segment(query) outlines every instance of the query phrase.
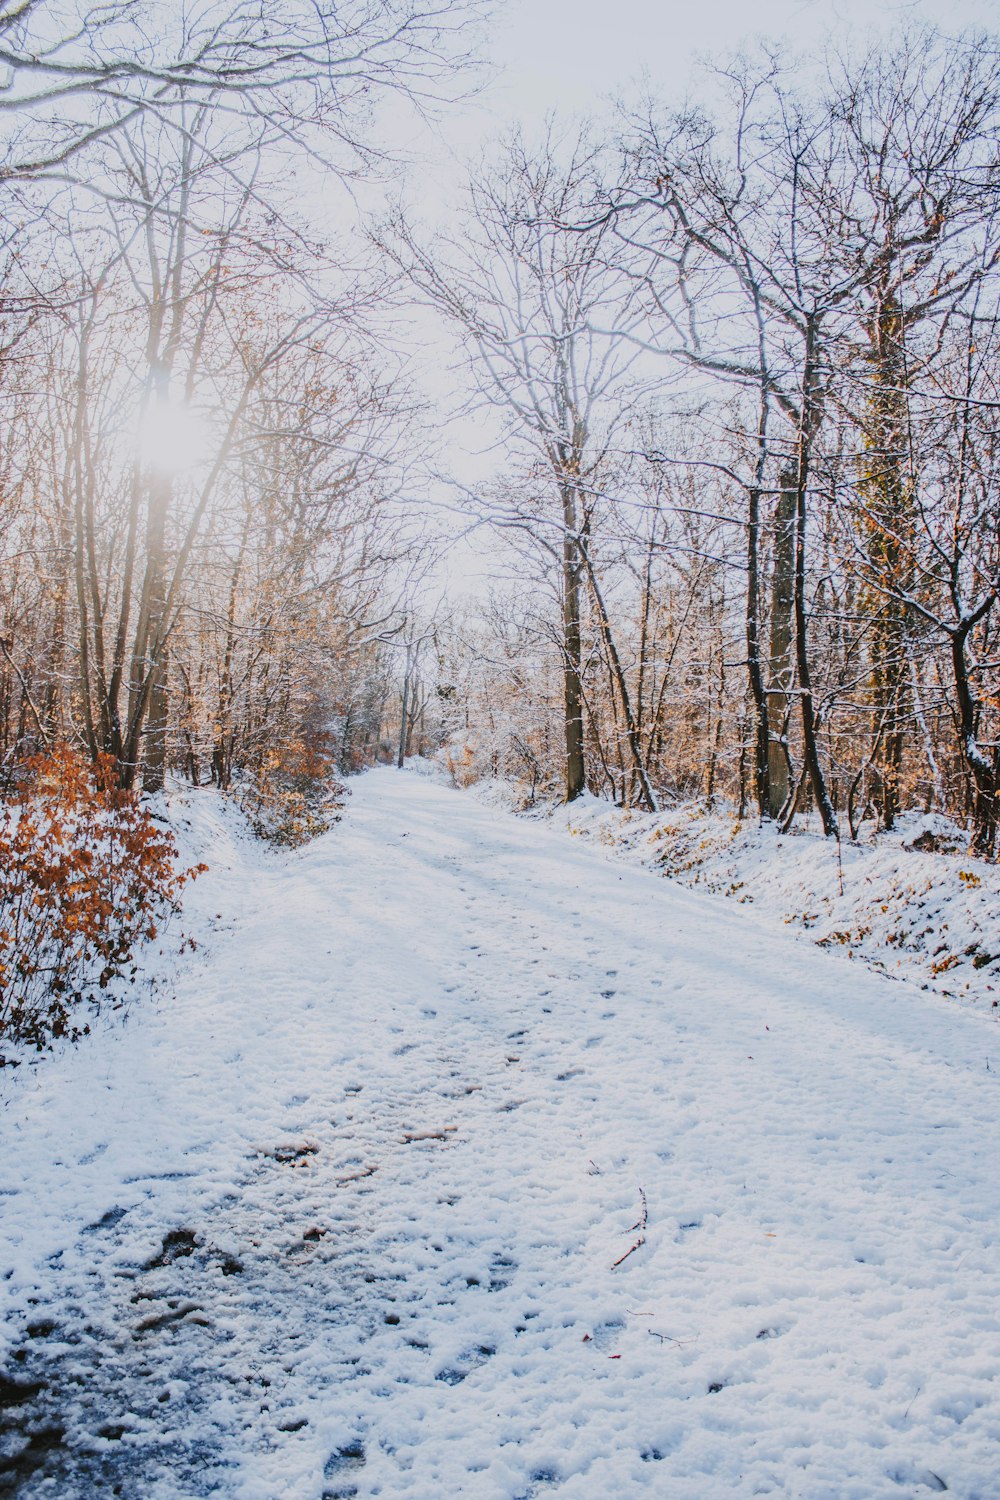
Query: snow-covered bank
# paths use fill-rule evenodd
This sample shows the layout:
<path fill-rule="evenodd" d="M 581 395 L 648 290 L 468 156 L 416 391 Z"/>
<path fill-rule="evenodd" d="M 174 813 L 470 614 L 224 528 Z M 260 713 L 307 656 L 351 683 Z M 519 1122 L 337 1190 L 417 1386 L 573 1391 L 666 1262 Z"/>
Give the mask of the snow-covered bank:
<path fill-rule="evenodd" d="M 541 807 L 532 812 L 615 855 L 688 885 L 750 905 L 766 920 L 794 928 L 822 947 L 838 948 L 895 977 L 906 977 L 949 998 L 995 1010 L 1000 1000 L 1000 867 L 967 853 L 962 831 L 943 817 L 908 814 L 900 818 L 895 832 L 839 844 L 803 827 L 788 834 L 697 805 L 652 814 L 623 810 L 589 794 L 569 806 Z M 489 806 L 512 808 L 515 800 L 503 783 L 481 783 L 472 792 Z"/>
<path fill-rule="evenodd" d="M 200 944 L 178 960 L 174 991 L 136 1008 L 126 1027 L 2 1081 L 3 1446 L 9 1491 L 26 1500 L 177 1500 L 212 1494 L 225 1500 L 395 1500 L 794 1496 L 802 1500 L 896 1500 L 944 1489 L 966 1500 L 995 1500 L 1000 1414 L 1000 1134 L 993 1022 L 763 926 L 752 908 L 718 902 L 622 864 L 552 827 L 504 816 L 427 779 L 381 770 L 355 781 L 342 826 L 296 854 L 281 857 L 238 839 L 210 796 L 191 805 L 211 870 L 191 892 L 184 926 Z"/>

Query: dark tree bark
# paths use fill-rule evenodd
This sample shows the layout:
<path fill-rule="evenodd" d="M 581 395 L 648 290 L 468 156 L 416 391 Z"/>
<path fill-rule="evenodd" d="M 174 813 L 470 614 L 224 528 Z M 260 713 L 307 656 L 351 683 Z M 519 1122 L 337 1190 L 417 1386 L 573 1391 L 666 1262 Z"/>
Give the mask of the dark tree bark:
<path fill-rule="evenodd" d="M 960 736 L 963 754 L 974 789 L 972 810 L 973 824 L 972 849 L 985 858 L 991 858 L 995 848 L 1000 807 L 1000 744 L 993 746 L 990 755 L 978 743 L 977 724 L 980 709 L 971 684 L 967 654 L 968 639 L 975 625 L 985 618 L 995 604 L 995 596 L 990 596 L 976 611 L 951 632 L 951 656 L 959 718 Z"/>
<path fill-rule="evenodd" d="M 572 485 L 563 484 L 563 555 L 562 559 L 563 669 L 565 729 L 565 801 L 571 802 L 580 796 L 585 789 L 581 621 L 581 562 L 577 518 L 576 492 Z"/>
<path fill-rule="evenodd" d="M 769 655 L 769 683 L 767 697 L 768 733 L 768 784 L 770 817 L 778 819 L 787 812 L 792 791 L 792 767 L 788 738 L 791 699 L 795 678 L 794 646 L 796 633 L 795 594 L 797 540 L 798 478 L 795 469 L 781 472 L 774 516 Z"/>
<path fill-rule="evenodd" d="M 818 330 L 815 314 L 810 314 L 807 319 L 803 383 L 798 440 L 798 460 L 796 480 L 796 512 L 794 590 L 795 639 L 804 754 L 810 784 L 826 837 L 839 838 L 839 826 L 820 761 L 809 658 L 807 615 L 805 599 L 807 496 L 812 443 L 820 421 L 820 400 L 817 385 L 816 355 Z"/>

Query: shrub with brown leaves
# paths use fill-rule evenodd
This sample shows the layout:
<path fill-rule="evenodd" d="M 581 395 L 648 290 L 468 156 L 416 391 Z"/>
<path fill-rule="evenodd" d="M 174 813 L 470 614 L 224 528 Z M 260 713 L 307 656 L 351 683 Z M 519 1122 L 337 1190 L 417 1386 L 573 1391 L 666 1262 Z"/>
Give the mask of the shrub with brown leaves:
<path fill-rule="evenodd" d="M 347 790 L 335 776 L 336 758 L 328 734 L 308 733 L 269 748 L 255 774 L 238 793 L 238 800 L 258 836 L 289 847 L 298 847 L 326 831 L 338 820 Z"/>
<path fill-rule="evenodd" d="M 115 978 L 135 974 L 134 955 L 141 942 L 155 939 L 162 916 L 179 909 L 178 895 L 186 882 L 207 867 L 200 865 L 180 873 L 174 867 L 177 851 L 173 839 L 141 805 L 137 793 L 120 789 L 115 759 L 102 755 L 95 764 L 67 745 L 61 745 L 28 761 L 14 791 L 0 805 L 0 1037 L 41 1047 L 63 1035 L 76 1039 L 90 1030 L 72 1019 L 84 1002 L 96 1003 Z"/>

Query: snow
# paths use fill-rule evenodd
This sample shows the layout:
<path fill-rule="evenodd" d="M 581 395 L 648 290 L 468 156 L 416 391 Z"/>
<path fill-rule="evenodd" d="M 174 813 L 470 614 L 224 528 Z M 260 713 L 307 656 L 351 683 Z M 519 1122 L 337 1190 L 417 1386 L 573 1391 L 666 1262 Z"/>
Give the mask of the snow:
<path fill-rule="evenodd" d="M 3 1352 L 0 1392 L 0 1486 L 21 1497 L 263 1500 L 382 1496 L 394 1500 L 791 1496 L 807 1500 L 892 1500 L 945 1490 L 966 1500 L 996 1500 L 1000 1422 L 1000 1194 L 996 1027 L 986 1015 L 812 946 L 750 908 L 679 887 L 548 824 L 509 817 L 428 777 L 381 770 L 355 780 L 342 824 L 298 853 L 279 855 L 244 837 L 237 816 L 210 792 L 174 804 L 185 847 L 212 867 L 189 893 L 183 928 L 199 945 L 180 956 L 178 928 L 164 945 L 156 990 L 86 1043 L 0 1078 Z"/>
<path fill-rule="evenodd" d="M 956 1001 L 993 1009 L 1000 998 L 1000 867 L 966 852 L 967 834 L 942 815 L 903 814 L 893 833 L 867 833 L 857 842 L 837 842 L 806 826 L 787 835 L 753 820 L 741 821 L 725 810 L 707 811 L 698 803 L 655 814 L 624 810 L 589 794 L 568 806 L 540 806 L 532 815 L 548 818 L 566 832 L 600 846 L 606 853 L 754 908 L 760 922 L 794 927 L 819 946 L 839 948 L 897 978 L 905 976 Z M 486 782 L 473 790 L 477 797 L 496 808 L 516 805 L 509 785 Z"/>

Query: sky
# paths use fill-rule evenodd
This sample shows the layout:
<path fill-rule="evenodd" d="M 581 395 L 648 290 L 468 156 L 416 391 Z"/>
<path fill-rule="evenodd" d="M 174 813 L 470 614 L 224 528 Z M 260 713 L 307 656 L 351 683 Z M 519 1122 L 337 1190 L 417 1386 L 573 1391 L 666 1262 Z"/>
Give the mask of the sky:
<path fill-rule="evenodd" d="M 996 27 L 1000 19 L 998 0 L 751 0 L 569 0 L 500 0 L 491 29 L 490 51 L 496 74 L 480 106 L 486 118 L 539 124 L 548 110 L 599 111 L 603 101 L 647 76 L 655 91 L 681 97 L 690 88 L 697 58 L 732 50 L 757 37 L 785 40 L 793 50 L 814 54 L 826 42 L 851 30 L 875 31 L 922 20 L 955 31 L 973 26 Z M 448 135 L 472 134 L 474 115 L 449 122 Z"/>

